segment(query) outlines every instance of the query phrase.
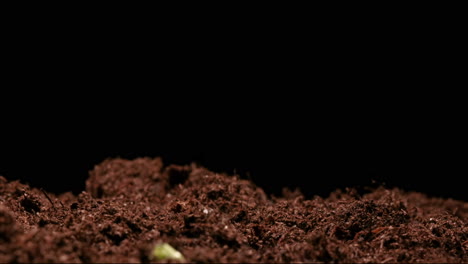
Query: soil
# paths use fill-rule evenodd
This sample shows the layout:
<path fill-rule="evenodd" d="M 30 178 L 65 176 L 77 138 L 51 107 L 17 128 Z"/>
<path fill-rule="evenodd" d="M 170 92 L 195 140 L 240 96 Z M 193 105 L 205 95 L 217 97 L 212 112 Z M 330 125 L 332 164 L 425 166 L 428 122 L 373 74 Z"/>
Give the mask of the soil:
<path fill-rule="evenodd" d="M 432 198 L 420 193 L 380 188 L 361 194 L 352 189 L 336 191 L 326 198 L 316 197 L 308 201 L 297 191 L 285 190 L 283 197 L 270 197 L 251 182 L 238 177 L 218 174 L 192 164 L 187 166 L 163 166 L 161 159 L 140 158 L 135 160 L 110 159 L 95 167 L 86 183 L 86 190 L 77 196 L 70 193 L 57 195 L 0 177 L 0 262 L 99 262 L 150 262 L 150 252 L 156 243 L 166 242 L 182 253 L 187 262 L 355 262 L 390 263 L 401 262 L 468 262 L 468 203 L 449 199 Z"/>

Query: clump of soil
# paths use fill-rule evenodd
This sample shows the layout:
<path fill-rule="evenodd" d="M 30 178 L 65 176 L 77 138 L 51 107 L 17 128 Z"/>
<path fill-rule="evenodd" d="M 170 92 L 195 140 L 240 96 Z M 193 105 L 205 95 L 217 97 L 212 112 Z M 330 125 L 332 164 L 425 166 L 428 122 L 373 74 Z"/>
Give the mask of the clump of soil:
<path fill-rule="evenodd" d="M 344 192 L 338 190 L 325 199 L 318 197 L 308 201 L 298 192 L 285 191 L 283 197 L 269 197 L 250 181 L 211 172 L 195 165 L 164 167 L 160 159 L 141 158 L 131 161 L 120 159 L 108 160 L 95 167 L 86 183 L 86 191 L 77 196 L 67 193 L 58 196 L 0 177 L 0 262 L 150 262 L 150 253 L 156 243 L 166 242 L 182 253 L 187 262 L 321 262 L 468 262 L 468 226 L 468 203 L 447 199 L 430 198 L 422 194 L 380 188 L 362 196 L 351 190 Z"/>

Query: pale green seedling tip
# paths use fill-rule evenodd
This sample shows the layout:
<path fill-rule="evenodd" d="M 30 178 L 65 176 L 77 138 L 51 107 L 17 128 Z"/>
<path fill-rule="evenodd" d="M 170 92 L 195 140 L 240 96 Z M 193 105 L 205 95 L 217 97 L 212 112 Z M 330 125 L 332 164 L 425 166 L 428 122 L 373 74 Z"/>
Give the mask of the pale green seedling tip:
<path fill-rule="evenodd" d="M 162 244 L 157 244 L 154 248 L 152 252 L 152 259 L 159 260 L 167 260 L 171 259 L 174 260 L 179 260 L 184 261 L 184 258 L 182 254 L 167 243 L 160 243 Z"/>

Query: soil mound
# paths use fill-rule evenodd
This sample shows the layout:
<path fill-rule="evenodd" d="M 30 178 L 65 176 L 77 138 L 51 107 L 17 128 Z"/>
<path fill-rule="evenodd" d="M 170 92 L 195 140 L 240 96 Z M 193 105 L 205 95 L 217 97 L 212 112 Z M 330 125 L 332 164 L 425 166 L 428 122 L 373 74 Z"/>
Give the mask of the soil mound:
<path fill-rule="evenodd" d="M 151 253 L 156 243 L 167 243 L 180 252 L 187 262 L 346 262 L 394 263 L 399 262 L 468 262 L 468 203 L 449 199 L 430 198 L 423 194 L 380 188 L 362 196 L 351 190 L 334 192 L 327 198 L 316 197 L 308 201 L 299 193 L 286 190 L 283 197 L 269 197 L 251 182 L 238 177 L 214 173 L 195 165 L 165 167 L 160 159 L 140 158 L 132 161 L 120 159 L 107 160 L 95 167 L 86 183 L 86 191 L 77 196 L 67 193 L 59 196 L 0 177 L 0 262 L 78 262 L 108 263 L 125 262 L 152 262 Z"/>

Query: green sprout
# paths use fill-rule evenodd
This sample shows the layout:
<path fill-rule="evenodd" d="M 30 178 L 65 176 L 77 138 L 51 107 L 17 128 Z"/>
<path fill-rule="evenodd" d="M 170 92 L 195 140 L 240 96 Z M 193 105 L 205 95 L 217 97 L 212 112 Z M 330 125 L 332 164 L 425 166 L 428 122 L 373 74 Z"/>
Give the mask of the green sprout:
<path fill-rule="evenodd" d="M 152 252 L 151 258 L 157 260 L 178 260 L 183 261 L 185 260 L 182 254 L 167 243 L 160 243 L 155 246 Z"/>

